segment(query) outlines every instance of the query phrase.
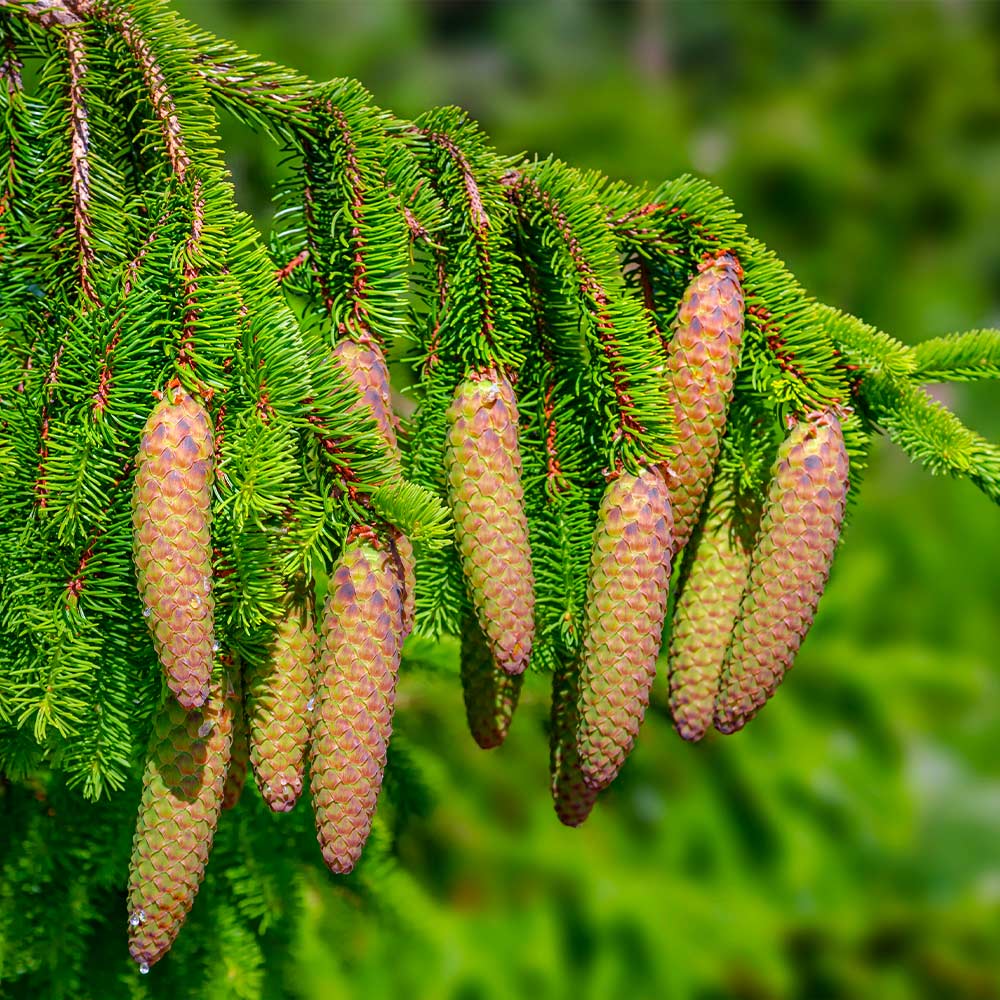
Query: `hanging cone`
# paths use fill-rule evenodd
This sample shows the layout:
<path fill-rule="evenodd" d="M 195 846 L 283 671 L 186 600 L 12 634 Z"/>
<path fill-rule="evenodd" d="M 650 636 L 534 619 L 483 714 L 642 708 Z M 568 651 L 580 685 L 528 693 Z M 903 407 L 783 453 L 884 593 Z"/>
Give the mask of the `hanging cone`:
<path fill-rule="evenodd" d="M 510 675 L 495 665 L 486 639 L 473 616 L 469 616 L 463 627 L 461 651 L 461 678 L 468 725 L 475 741 L 482 749 L 491 749 L 500 746 L 505 740 L 520 694 L 524 675 Z"/>
<path fill-rule="evenodd" d="M 213 437 L 210 419 L 204 408 L 184 392 L 171 390 L 153 409 L 142 432 L 132 499 L 134 558 L 139 588 L 157 654 L 165 672 L 169 688 L 185 708 L 199 707 L 207 699 L 213 660 L 213 620 L 211 522 L 211 494 L 213 475 Z"/>
<path fill-rule="evenodd" d="M 671 463 L 670 496 L 674 519 L 674 553 L 683 548 L 696 524 L 717 460 L 740 357 L 743 333 L 744 298 L 741 286 L 743 271 L 732 253 L 724 252 L 700 264 L 698 273 L 688 286 L 681 301 L 668 351 L 668 368 L 678 441 Z"/>
<path fill-rule="evenodd" d="M 227 697 L 229 682 L 222 671 L 222 679 L 211 681 L 208 700 L 202 708 L 186 709 L 169 696 L 154 722 L 134 839 L 129 878 L 129 949 L 133 958 L 144 972 L 169 950 L 190 909 L 202 880 L 222 805 L 232 737 L 232 699 Z"/>
<path fill-rule="evenodd" d="M 580 695 L 577 746 L 583 778 L 592 789 L 601 790 L 614 779 L 633 745 L 647 706 L 660 645 L 669 587 L 672 540 L 672 518 L 666 485 L 658 469 L 645 468 L 638 476 L 624 472 L 609 484 L 601 501 L 593 544 L 580 663 Z"/>
<path fill-rule="evenodd" d="M 517 442 L 518 411 L 511 384 L 492 369 L 470 375 L 459 385 L 447 413 L 448 433 L 445 464 L 448 480 L 448 496 L 467 585 L 480 627 L 487 637 L 495 664 L 510 674 L 521 674 L 529 662 L 534 633 L 534 586 L 521 479 L 521 460 Z"/>
<path fill-rule="evenodd" d="M 669 647 L 670 705 L 676 731 L 686 740 L 699 741 L 711 726 L 721 673 L 749 571 L 750 549 L 744 532 L 740 530 L 736 508 L 728 488 L 716 478 L 705 516 L 689 547 L 687 573 L 674 610 Z"/>
<path fill-rule="evenodd" d="M 831 411 L 809 415 L 796 423 L 779 449 L 761 524 L 752 556 L 749 579 L 733 634 L 715 710 L 715 725 L 722 733 L 732 733 L 743 727 L 774 693 L 790 666 L 811 623 L 827 580 L 843 519 L 849 480 L 849 462 L 839 421 Z"/>
<path fill-rule="evenodd" d="M 564 826 L 577 827 L 587 819 L 599 794 L 585 783 L 580 767 L 576 741 L 578 722 L 578 679 L 572 666 L 561 664 L 553 672 L 550 737 L 550 761 L 551 791 L 556 814 Z"/>
<path fill-rule="evenodd" d="M 232 740 L 229 765 L 223 791 L 223 810 L 233 809 L 240 800 L 247 776 L 249 757 L 247 723 L 245 714 L 238 666 L 234 666 L 229 673 L 233 684 L 227 698 L 227 707 L 232 716 L 233 722 Z"/>
<path fill-rule="evenodd" d="M 401 456 L 396 433 L 397 421 L 391 405 L 391 388 L 388 367 L 381 349 L 373 340 L 363 344 L 345 337 L 333 349 L 332 356 L 358 390 L 361 397 L 357 404 L 351 406 L 352 410 L 365 406 L 371 413 L 394 460 L 393 477 L 401 476 Z M 415 560 L 412 544 L 407 536 L 397 531 L 394 540 L 396 562 L 404 585 L 404 606 L 403 619 L 404 637 L 411 633 L 415 615 Z"/>
<path fill-rule="evenodd" d="M 311 790 L 319 842 L 327 866 L 337 874 L 353 870 L 368 836 L 383 775 L 390 736 L 402 637 L 402 586 L 389 554 L 362 538 L 347 544 L 330 580 L 321 631 L 319 674 L 310 756 Z"/>
<path fill-rule="evenodd" d="M 259 790 L 266 803 L 274 812 L 286 812 L 293 808 L 304 787 L 304 769 L 312 710 L 314 665 L 317 643 L 311 599 L 304 596 L 301 600 L 290 600 L 283 616 L 279 622 L 265 663 L 247 667 L 247 706 L 251 761 Z"/>

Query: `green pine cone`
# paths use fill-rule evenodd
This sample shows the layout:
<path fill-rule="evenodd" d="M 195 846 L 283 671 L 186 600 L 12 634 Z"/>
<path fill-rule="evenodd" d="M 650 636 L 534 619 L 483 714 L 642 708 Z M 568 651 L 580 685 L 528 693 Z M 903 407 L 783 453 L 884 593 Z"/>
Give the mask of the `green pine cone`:
<path fill-rule="evenodd" d="M 229 674 L 234 684 L 227 697 L 228 707 L 233 719 L 232 740 L 229 764 L 223 791 L 223 810 L 233 809 L 238 803 L 244 788 L 248 769 L 249 755 L 247 724 L 238 668 L 234 667 Z"/>
<path fill-rule="evenodd" d="M 402 639 L 402 585 L 389 553 L 360 538 L 347 544 L 330 580 L 321 629 L 319 677 L 310 751 L 311 788 L 318 838 L 326 864 L 334 873 L 347 873 L 355 867 L 369 833 L 383 775 L 390 736 Z"/>
<path fill-rule="evenodd" d="M 518 445 L 518 413 L 514 390 L 508 381 L 493 370 L 471 374 L 459 385 L 447 413 L 448 431 L 445 465 L 448 481 L 448 497 L 456 528 L 456 539 L 461 555 L 467 587 L 480 625 L 488 640 L 496 665 L 510 674 L 521 674 L 529 662 L 534 634 L 534 585 L 521 478 L 521 460 Z"/>
<path fill-rule="evenodd" d="M 669 649 L 670 705 L 676 731 L 686 740 L 699 741 L 712 725 L 720 678 L 749 571 L 750 548 L 738 525 L 738 515 L 730 493 L 717 478 L 712 487 L 705 515 L 689 547 L 687 573 L 674 610 Z"/>
<path fill-rule="evenodd" d="M 674 553 L 684 547 L 698 521 L 700 511 L 718 456 L 742 345 L 744 309 L 744 298 L 741 286 L 742 270 L 732 253 L 725 252 L 700 264 L 698 273 L 689 284 L 681 301 L 668 351 L 668 366 L 678 441 L 671 464 L 670 496 L 674 519 Z"/>
<path fill-rule="evenodd" d="M 386 445 L 394 458 L 393 477 L 401 476 L 401 456 L 396 433 L 397 421 L 391 405 L 391 388 L 388 368 L 382 349 L 374 342 L 363 344 L 345 337 L 337 344 L 331 354 L 359 391 L 361 398 L 357 406 L 367 406 L 381 432 Z M 404 534 L 397 533 L 394 540 L 396 563 L 404 583 L 404 635 L 408 635 L 412 629 L 415 615 L 415 559 L 412 544 Z"/>
<path fill-rule="evenodd" d="M 164 669 L 169 687 L 184 708 L 201 706 L 207 697 L 213 660 L 214 633 L 212 584 L 211 495 L 213 476 L 213 432 L 206 409 L 183 392 L 168 390 L 163 400 L 153 408 L 142 433 L 132 500 L 133 550 L 139 590 L 158 657 Z"/>
<path fill-rule="evenodd" d="M 468 617 L 463 628 L 461 648 L 461 678 L 468 725 L 475 742 L 483 749 L 496 748 L 504 742 L 519 699 L 524 675 L 512 675 L 496 666 L 486 639 L 473 615 Z"/>
<path fill-rule="evenodd" d="M 154 720 L 133 846 L 129 880 L 129 949 L 133 958 L 144 972 L 169 950 L 191 907 L 203 877 L 223 801 L 223 792 L 230 755 L 233 723 L 229 680 L 223 672 L 220 679 L 212 679 L 206 704 L 198 709 L 186 709 L 169 696 Z"/>
<path fill-rule="evenodd" d="M 309 598 L 291 602 L 277 625 L 267 660 L 263 663 L 247 667 L 247 709 L 251 761 L 259 790 L 266 803 L 274 812 L 288 812 L 294 807 L 304 787 L 304 770 L 312 712 L 314 664 L 317 644 L 312 603 Z"/>
<path fill-rule="evenodd" d="M 553 673 L 550 736 L 550 761 L 551 791 L 556 814 L 564 826 L 577 827 L 588 818 L 599 793 L 587 785 L 582 775 L 576 741 L 578 725 L 578 709 L 579 689 L 578 678 L 574 667 L 560 664 Z"/>
<path fill-rule="evenodd" d="M 661 638 L 669 588 L 672 541 L 672 519 L 667 487 L 659 470 L 646 467 L 638 476 L 624 472 L 609 484 L 602 499 L 594 536 L 580 661 L 578 747 L 582 776 L 590 788 L 600 791 L 614 779 L 632 747 L 647 708 Z"/>
<path fill-rule="evenodd" d="M 770 698 L 788 670 L 811 623 L 825 586 L 842 525 L 849 480 L 849 463 L 839 419 L 828 410 L 799 420 L 779 449 L 760 528 L 752 555 L 749 578 L 736 624 L 715 709 L 715 726 L 725 734 L 742 728 Z"/>

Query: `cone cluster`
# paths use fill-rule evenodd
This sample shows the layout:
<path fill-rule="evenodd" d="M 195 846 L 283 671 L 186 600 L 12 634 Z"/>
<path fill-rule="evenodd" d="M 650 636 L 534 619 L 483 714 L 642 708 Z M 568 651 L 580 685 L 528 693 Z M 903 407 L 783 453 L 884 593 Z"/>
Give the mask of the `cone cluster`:
<path fill-rule="evenodd" d="M 210 513 L 213 461 L 211 422 L 203 406 L 179 390 L 157 403 L 142 434 L 133 501 L 134 551 L 139 588 L 170 692 L 154 724 L 134 845 L 129 893 L 131 954 L 147 969 L 168 950 L 199 888 L 220 811 L 238 803 L 249 765 L 263 799 L 275 813 L 294 808 L 308 774 L 317 835 L 324 861 L 334 873 L 349 873 L 358 862 L 371 829 L 386 764 L 402 645 L 414 622 L 414 554 L 410 538 L 390 526 L 354 526 L 331 572 L 319 622 L 309 581 L 291 581 L 265 657 L 243 662 L 214 653 Z M 668 371 L 678 430 L 676 450 L 668 464 L 610 470 L 595 518 L 579 647 L 555 656 L 550 723 L 551 789 L 557 817 L 569 827 L 582 824 L 632 751 L 653 690 L 674 558 L 684 550 L 669 643 L 669 707 L 680 736 L 695 742 L 711 728 L 734 733 L 759 711 L 789 669 L 822 594 L 842 522 L 848 485 L 848 460 L 838 416 L 830 410 L 794 419 L 776 457 L 763 513 L 751 524 L 732 477 L 716 470 L 742 342 L 744 301 L 739 263 L 724 251 L 704 261 L 680 303 L 668 352 Z M 468 727 L 480 748 L 497 748 L 507 737 L 534 645 L 534 584 L 518 442 L 518 410 L 513 386 L 498 368 L 474 368 L 459 382 L 445 416 L 444 475 L 467 592 L 460 672 Z M 348 409 L 369 413 L 391 456 L 390 480 L 400 478 L 402 466 L 385 357 L 374 343 L 343 339 L 329 356 L 358 394 Z"/>

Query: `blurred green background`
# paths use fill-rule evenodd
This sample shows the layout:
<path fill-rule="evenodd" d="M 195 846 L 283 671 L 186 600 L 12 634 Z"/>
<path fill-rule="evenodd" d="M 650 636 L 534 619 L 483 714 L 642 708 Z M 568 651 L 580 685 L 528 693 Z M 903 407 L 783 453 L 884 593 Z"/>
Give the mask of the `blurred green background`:
<path fill-rule="evenodd" d="M 412 646 L 401 688 L 397 750 L 419 765 L 428 787 L 398 839 L 397 911 L 391 918 L 365 910 L 332 879 L 305 875 L 307 904 L 291 966 L 272 974 L 271 995 L 307 998 L 689 997 L 698 999 L 1000 998 L 1000 512 L 969 484 L 931 479 L 885 442 L 878 444 L 815 627 L 779 696 L 746 732 L 690 747 L 676 738 L 658 700 L 632 758 L 587 825 L 573 832 L 557 824 L 547 794 L 546 682 L 529 683 L 507 746 L 486 755 L 465 731 L 453 647 Z M 1000 4 L 964 2 L 890 3 L 425 2 L 341 0 L 177 0 L 182 13 L 244 46 L 318 77 L 357 76 L 383 105 L 405 116 L 444 102 L 469 108 L 504 152 L 549 153 L 639 183 L 697 171 L 733 196 L 753 232 L 774 248 L 812 292 L 910 342 L 952 331 L 1000 324 Z M 266 227 L 279 156 L 267 141 L 226 122 L 226 145 L 242 199 Z M 1000 395 L 995 385 L 949 387 L 940 394 L 977 430 L 1000 440 Z"/>

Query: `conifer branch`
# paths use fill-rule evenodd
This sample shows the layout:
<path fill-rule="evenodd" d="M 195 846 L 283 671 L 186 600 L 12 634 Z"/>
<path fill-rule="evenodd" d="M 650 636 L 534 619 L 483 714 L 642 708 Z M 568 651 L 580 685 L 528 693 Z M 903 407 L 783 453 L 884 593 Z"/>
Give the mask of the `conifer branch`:
<path fill-rule="evenodd" d="M 89 119 L 85 95 L 85 82 L 87 74 L 86 51 L 79 29 L 64 32 L 68 58 L 71 143 L 71 185 L 73 196 L 73 220 L 77 244 L 78 278 L 81 293 L 93 303 L 97 303 L 97 296 L 93 286 L 90 273 L 94 260 L 91 232 L 92 220 L 90 211 L 91 189 L 91 174 L 89 161 L 91 140 Z"/>
<path fill-rule="evenodd" d="M 911 349 L 915 366 L 912 375 L 915 379 L 928 382 L 945 381 L 969 381 L 987 378 L 1000 378 L 1000 331 L 988 329 L 928 339 Z"/>

